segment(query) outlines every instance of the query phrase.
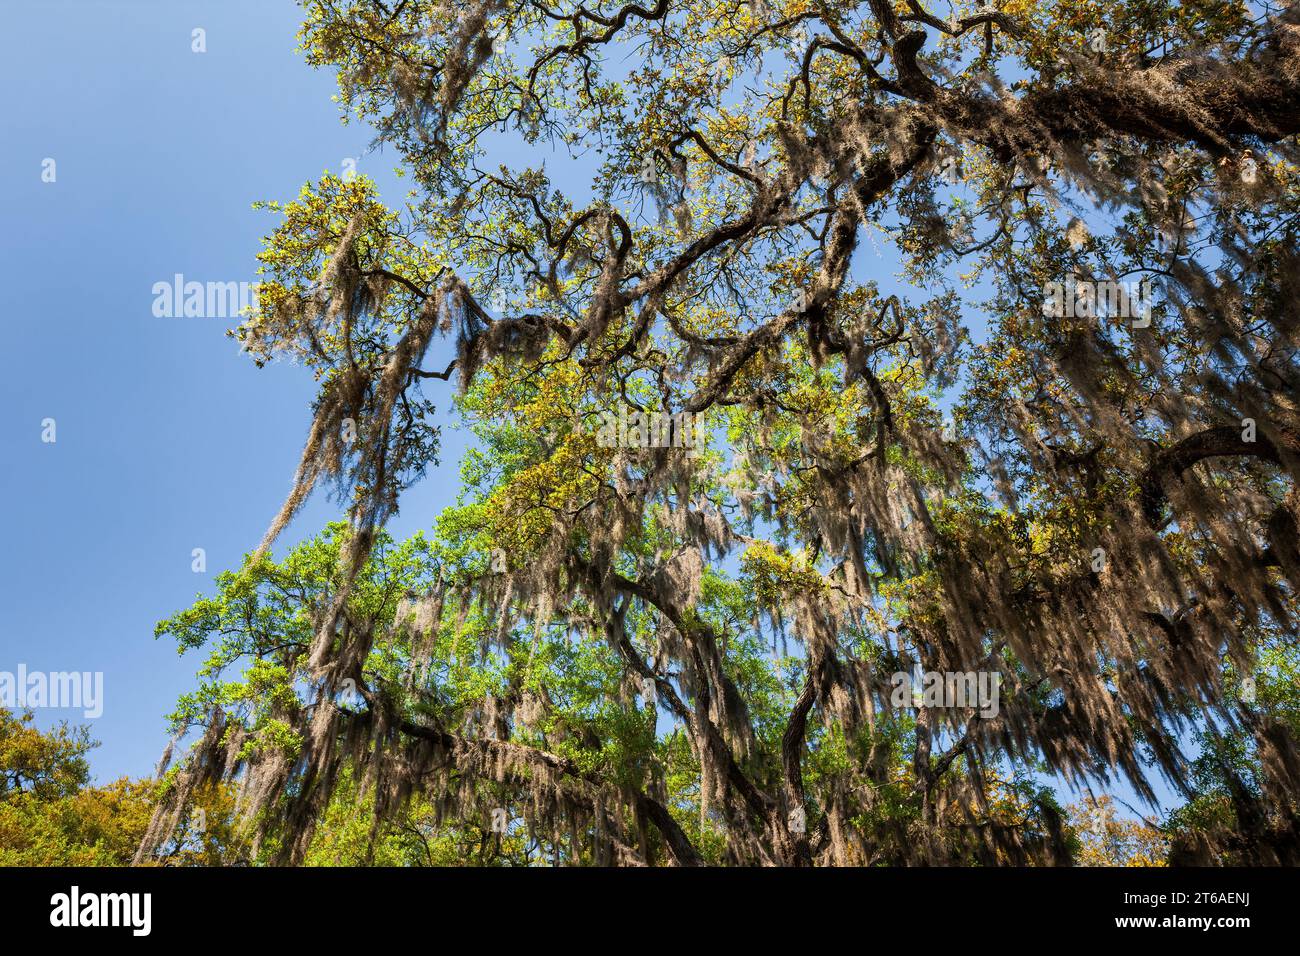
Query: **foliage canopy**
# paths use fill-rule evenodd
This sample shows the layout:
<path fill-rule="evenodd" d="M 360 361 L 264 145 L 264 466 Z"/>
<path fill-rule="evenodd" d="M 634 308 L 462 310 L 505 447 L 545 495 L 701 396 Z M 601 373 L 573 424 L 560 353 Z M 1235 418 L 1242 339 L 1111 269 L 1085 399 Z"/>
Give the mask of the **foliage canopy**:
<path fill-rule="evenodd" d="M 295 486 L 258 550 L 208 598 L 158 625 L 184 648 L 210 648 L 198 690 L 182 700 L 174 725 L 201 738 L 176 769 L 138 858 L 167 840 L 195 791 L 237 779 L 253 854 L 283 863 L 337 859 L 695 864 L 1065 863 L 1081 851 L 1041 773 L 1101 787 L 1122 776 L 1142 795 L 1159 776 L 1189 797 L 1177 849 L 1182 861 L 1297 862 L 1296 584 L 1300 582 L 1298 279 L 1300 17 L 1293 7 L 1156 0 L 1005 0 L 978 9 L 901 0 L 659 0 L 655 3 L 307 1 L 301 38 L 308 62 L 337 71 L 342 110 L 397 150 L 415 187 L 403 211 L 386 208 L 369 179 L 326 176 L 286 204 L 265 248 L 260 306 L 235 333 L 259 363 L 288 355 L 311 366 L 320 384 Z M 383 529 L 409 485 L 439 463 L 429 392 L 454 379 L 456 410 L 478 439 L 461 467 L 462 494 L 428 535 L 397 543 Z M 899 706 L 890 678 L 913 671 L 997 674 L 998 709 Z M 269 549 L 315 486 L 334 480 L 348 517 L 274 561 Z M 607 416 L 657 412 L 701 422 L 702 446 L 653 440 L 642 419 L 604 441 Z"/>

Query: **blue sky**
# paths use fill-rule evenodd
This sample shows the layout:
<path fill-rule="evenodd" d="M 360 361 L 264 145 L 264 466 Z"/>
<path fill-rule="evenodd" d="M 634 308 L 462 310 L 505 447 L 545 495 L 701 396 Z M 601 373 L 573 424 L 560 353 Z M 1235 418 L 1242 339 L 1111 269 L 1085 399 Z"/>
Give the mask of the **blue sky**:
<path fill-rule="evenodd" d="M 154 623 L 188 604 L 258 541 L 290 486 L 315 390 L 305 370 L 282 364 L 258 370 L 224 334 L 237 319 L 155 317 L 153 286 L 178 274 L 203 282 L 254 281 L 255 252 L 276 218 L 250 208 L 255 199 L 287 199 L 326 169 L 341 173 L 349 156 L 395 205 L 407 189 L 393 177 L 394 153 L 368 154 L 369 131 L 339 122 L 333 73 L 310 69 L 295 50 L 300 11 L 290 0 L 44 0 L 35 4 L 6 4 L 0 68 L 11 97 L 3 116 L 0 162 L 0 254 L 5 282 L 5 374 L 0 377 L 0 490 L 8 510 L 9 545 L 0 554 L 7 626 L 0 630 L 0 671 L 103 671 L 104 713 L 89 724 L 102 745 L 91 757 L 99 781 L 148 774 L 166 740 L 164 716 L 192 684 L 198 657 L 178 658 L 172 641 L 153 639 Z M 444 427 L 442 466 L 408 494 L 391 528 L 399 537 L 426 526 L 454 496 L 463 436 Z M 338 510 L 318 494 L 282 539 L 282 545 L 318 531 Z M 856 265 L 892 292 L 887 243 L 864 241 Z M 37 713 L 42 727 L 64 718 L 83 723 L 81 712 L 46 710 Z M 207 573 L 191 571 L 194 548 L 206 550 Z M 206 31 L 206 53 L 191 51 L 193 29 Z M 56 421 L 57 442 L 42 442 L 42 421 Z M 450 389 L 428 390 L 445 414 Z M 55 160 L 56 181 L 41 180 L 46 159 Z"/>
<path fill-rule="evenodd" d="M 188 604 L 258 541 L 290 486 L 315 391 L 308 372 L 285 364 L 258 370 L 223 333 L 238 320 L 154 317 L 152 287 L 177 273 L 201 281 L 254 281 L 255 254 L 277 218 L 249 208 L 255 199 L 287 199 L 328 168 L 339 174 L 350 156 L 393 203 L 405 192 L 392 175 L 393 154 L 368 154 L 368 130 L 339 123 L 332 73 L 312 70 L 294 50 L 300 9 L 289 1 L 46 0 L 6 6 L 0 41 L 0 72 L 11 95 L 0 123 L 0 251 L 5 287 L 5 374 L 0 377 L 0 493 L 7 506 L 8 545 L 0 554 L 7 625 L 0 631 L 0 671 L 103 671 L 104 715 L 88 723 L 103 745 L 91 758 L 98 780 L 149 773 L 165 742 L 165 715 L 192 684 L 198 656 L 179 659 L 171 639 L 153 640 L 155 622 Z M 452 500 L 460 440 L 444 432 L 444 467 L 408 496 L 392 530 L 403 535 L 430 524 L 439 507 Z M 285 537 L 286 543 L 317 531 L 338 510 L 318 495 Z M 83 720 L 81 711 L 38 710 L 38 724 Z M 206 550 L 207 574 L 191 571 L 192 550 Z M 193 29 L 205 29 L 207 53 L 191 52 Z M 45 418 L 56 419 L 56 442 L 41 442 Z M 55 159 L 55 182 L 41 181 L 45 159 Z"/>

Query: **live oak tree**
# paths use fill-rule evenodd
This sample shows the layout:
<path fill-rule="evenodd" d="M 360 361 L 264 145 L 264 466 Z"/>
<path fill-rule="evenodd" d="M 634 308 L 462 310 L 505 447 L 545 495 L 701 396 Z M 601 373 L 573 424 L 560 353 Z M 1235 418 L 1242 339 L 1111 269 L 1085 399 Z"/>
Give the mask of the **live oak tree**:
<path fill-rule="evenodd" d="M 1297 836 L 1293 794 L 1280 812 L 1277 797 L 1269 791 L 1274 784 L 1266 765 L 1261 762 L 1256 736 L 1260 729 L 1256 719 L 1257 711 L 1267 715 L 1270 732 L 1277 736 L 1284 732 L 1293 739 L 1300 734 L 1300 659 L 1292 640 L 1264 639 L 1257 646 L 1253 705 L 1237 727 L 1206 727 L 1197 732 L 1198 753 L 1191 765 L 1191 794 L 1187 803 L 1172 813 L 1162 828 L 1170 840 L 1169 862 L 1174 865 L 1250 865 L 1261 860 L 1293 860 Z"/>
<path fill-rule="evenodd" d="M 259 307 L 234 333 L 259 364 L 289 356 L 313 369 L 320 386 L 293 490 L 244 567 L 221 577 L 218 594 L 158 625 L 185 648 L 211 646 L 199 689 L 174 714 L 175 731 L 197 736 L 139 850 L 144 861 L 169 837 L 198 788 L 235 780 L 253 858 L 282 862 L 841 863 L 1067 863 L 1079 847 L 1042 775 L 1103 787 L 1121 776 L 1146 797 L 1157 777 L 1188 796 L 1216 793 L 1227 808 L 1205 826 L 1184 820 L 1202 857 L 1297 863 L 1294 682 L 1257 696 L 1245 679 L 1294 658 L 1300 545 L 1296 132 L 1300 132 L 1300 12 L 1261 4 L 1004 0 L 978 9 L 905 0 L 607 3 L 310 1 L 301 35 L 308 62 L 336 70 L 344 117 L 367 121 L 400 157 L 414 189 L 401 211 L 386 207 L 367 178 L 326 176 L 286 204 L 263 252 Z M 455 410 L 478 439 L 461 467 L 462 494 L 428 536 L 397 543 L 383 530 L 405 489 L 439 464 L 433 396 L 454 386 Z M 893 700 L 890 676 L 913 671 L 996 673 L 997 714 Z M 348 517 L 275 561 L 270 549 L 313 489 L 332 482 Z M 706 447 L 689 448 L 639 419 L 610 443 L 600 423 L 630 410 L 699 421 Z M 1198 766 L 1194 735 L 1234 743 L 1236 759 Z"/>

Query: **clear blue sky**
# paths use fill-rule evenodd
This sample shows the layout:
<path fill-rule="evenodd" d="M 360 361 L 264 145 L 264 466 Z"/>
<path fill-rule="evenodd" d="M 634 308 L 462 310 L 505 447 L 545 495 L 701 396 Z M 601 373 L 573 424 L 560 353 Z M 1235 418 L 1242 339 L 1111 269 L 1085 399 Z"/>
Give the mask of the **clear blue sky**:
<path fill-rule="evenodd" d="M 368 129 L 339 123 L 333 73 L 312 70 L 294 50 L 300 9 L 288 0 L 42 0 L 36 3 L 4 2 L 0 73 L 9 96 L 0 124 L 0 264 L 4 295 L 4 373 L 0 378 L 0 491 L 6 507 L 6 545 L 0 552 L 6 625 L 0 631 L 0 670 L 103 671 L 104 715 L 89 724 L 102 745 L 91 760 L 100 781 L 149 773 L 166 740 L 164 716 L 192 684 L 199 657 L 179 658 L 171 639 L 153 640 L 154 622 L 186 606 L 257 543 L 290 485 L 315 392 L 308 372 L 283 364 L 258 370 L 223 333 L 238 320 L 154 317 L 152 285 L 178 273 L 200 281 L 253 281 L 260 240 L 277 218 L 249 208 L 254 199 L 288 199 L 327 168 L 341 174 L 345 157 L 359 157 L 358 171 L 375 177 L 390 204 L 405 194 L 392 175 L 393 153 L 367 155 Z M 440 506 L 452 500 L 460 440 L 444 432 L 445 467 L 408 496 L 393 530 L 402 535 L 429 524 Z M 338 509 L 318 495 L 284 539 L 314 534 Z M 38 710 L 43 727 L 63 718 L 83 723 L 80 711 Z M 191 52 L 191 30 L 206 29 L 207 53 Z M 191 572 L 191 551 L 206 549 L 207 574 Z M 57 442 L 40 441 L 44 418 L 57 421 Z M 55 183 L 41 181 L 46 157 L 57 161 Z M 442 414 L 447 402 L 431 389 Z"/>
<path fill-rule="evenodd" d="M 165 742 L 165 715 L 192 684 L 198 657 L 179 658 L 171 640 L 154 641 L 154 622 L 187 605 L 258 541 L 290 485 L 315 391 L 307 372 L 283 364 L 258 370 L 223 333 L 234 320 L 154 317 L 152 286 L 179 273 L 198 281 L 254 281 L 254 255 L 276 219 L 249 207 L 254 199 L 287 199 L 327 169 L 342 173 L 347 156 L 379 183 L 384 199 L 396 205 L 406 190 L 392 175 L 394 153 L 367 154 L 369 130 L 339 123 L 333 73 L 311 70 L 294 49 L 300 9 L 289 0 L 45 0 L 4 3 L 0 72 L 10 96 L 0 123 L 0 273 L 4 287 L 4 373 L 0 380 L 0 492 L 9 512 L 0 563 L 6 622 L 0 633 L 0 670 L 103 671 L 104 713 L 90 724 L 102 746 L 91 759 L 98 780 L 148 774 Z M 406 496 L 392 530 L 400 536 L 426 526 L 455 495 L 462 436 L 445 427 L 442 468 Z M 315 533 L 338 509 L 318 495 L 281 542 Z M 889 291 L 891 266 L 865 241 L 856 261 Z M 80 711 L 42 710 L 37 722 L 83 721 Z M 57 443 L 41 442 L 42 419 L 57 421 Z M 207 574 L 191 571 L 191 551 L 206 549 Z M 191 52 L 191 30 L 205 29 L 207 53 Z M 55 183 L 41 181 L 45 159 L 57 162 Z M 448 393 L 430 390 L 445 414 Z"/>

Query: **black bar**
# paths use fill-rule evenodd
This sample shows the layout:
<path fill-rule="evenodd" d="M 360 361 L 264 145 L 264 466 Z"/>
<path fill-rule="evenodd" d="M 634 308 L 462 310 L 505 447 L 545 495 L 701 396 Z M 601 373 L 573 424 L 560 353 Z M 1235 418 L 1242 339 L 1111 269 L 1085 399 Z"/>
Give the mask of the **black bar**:
<path fill-rule="evenodd" d="M 0 869 L 0 913 L 11 939 L 97 937 L 127 945 L 181 942 L 305 945 L 309 943 L 388 945 L 407 933 L 422 935 L 445 926 L 429 943 L 450 946 L 469 926 L 488 939 L 526 941 L 530 933 L 586 936 L 584 950 L 612 946 L 604 922 L 622 922 L 631 938 L 682 946 L 706 936 L 768 940 L 797 927 L 856 940 L 865 950 L 881 931 L 926 943 L 964 947 L 976 941 L 1121 939 L 1183 940 L 1194 934 L 1225 943 L 1256 932 L 1291 935 L 1297 918 L 1297 871 L 1280 869 L 862 869 L 858 870 L 340 869 L 88 869 Z M 52 926 L 59 893 L 70 903 L 73 885 L 84 908 L 93 894 L 149 894 L 149 935 L 135 935 L 129 915 L 143 916 L 143 896 L 117 927 Z M 1116 924 L 1130 918 L 1155 920 L 1150 926 Z M 1249 925 L 1225 925 L 1217 921 L 1245 919 Z"/>

